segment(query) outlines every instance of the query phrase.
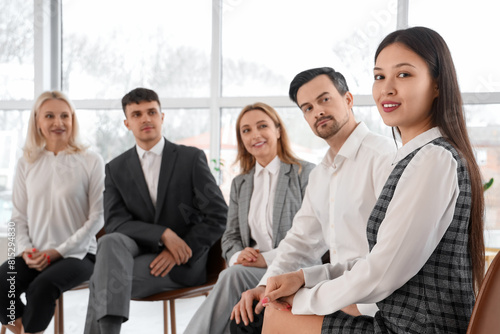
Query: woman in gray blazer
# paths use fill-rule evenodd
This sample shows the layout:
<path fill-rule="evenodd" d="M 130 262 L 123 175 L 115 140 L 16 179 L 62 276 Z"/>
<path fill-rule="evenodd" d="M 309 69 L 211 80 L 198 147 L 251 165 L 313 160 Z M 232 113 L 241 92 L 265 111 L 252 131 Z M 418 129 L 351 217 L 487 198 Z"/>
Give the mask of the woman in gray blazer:
<path fill-rule="evenodd" d="M 314 167 L 311 163 L 298 160 L 291 150 L 290 143 L 281 118 L 273 108 L 263 103 L 257 103 L 245 107 L 240 113 L 236 123 L 238 150 L 236 162 L 240 164 L 241 174 L 233 179 L 231 188 L 229 208 L 226 230 L 222 238 L 222 254 L 229 267 L 222 272 L 214 289 L 196 312 L 186 329 L 185 333 L 229 333 L 230 315 L 233 307 L 239 300 L 241 293 L 257 285 L 275 255 L 275 249 L 291 227 L 293 218 L 300 208 L 308 181 L 309 174 Z"/>

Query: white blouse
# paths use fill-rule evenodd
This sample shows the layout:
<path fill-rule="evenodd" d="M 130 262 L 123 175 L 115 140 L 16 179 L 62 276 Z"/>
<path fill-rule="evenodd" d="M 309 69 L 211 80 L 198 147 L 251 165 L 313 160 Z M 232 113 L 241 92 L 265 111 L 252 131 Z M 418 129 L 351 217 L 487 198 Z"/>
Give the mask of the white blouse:
<path fill-rule="evenodd" d="M 281 161 L 277 155 L 266 167 L 262 167 L 257 161 L 255 165 L 254 181 L 254 186 L 249 208 L 248 219 L 248 223 L 251 237 L 255 242 L 254 249 L 259 249 L 260 253 L 268 265 L 272 262 L 276 254 L 276 249 L 273 249 L 272 243 L 273 239 L 273 218 L 274 200 L 280 171 Z M 237 251 L 230 259 L 229 266 L 233 266 L 242 251 Z M 263 177 L 266 171 L 268 174 L 267 178 Z M 267 182 L 267 186 L 263 186 L 264 182 Z"/>
<path fill-rule="evenodd" d="M 423 147 L 409 163 L 400 179 L 378 232 L 376 245 L 366 257 L 359 259 L 350 269 L 345 263 L 327 264 L 303 269 L 305 280 L 305 287 L 299 290 L 294 298 L 292 312 L 296 314 L 313 314 L 324 315 L 332 313 L 354 303 L 374 303 L 386 298 L 420 271 L 435 249 L 452 221 L 456 202 L 459 194 L 458 182 L 456 170 L 457 164 L 450 152 L 441 146 L 429 144 Z M 394 165 L 416 149 L 441 136 L 439 128 L 433 128 L 415 138 L 398 150 Z"/>
<path fill-rule="evenodd" d="M 74 154 L 69 154 L 63 151 L 56 155 L 46 150 L 34 163 L 29 163 L 23 158 L 19 158 L 13 189 L 13 211 L 11 220 L 16 224 L 16 252 L 19 256 L 24 250 L 35 248 L 41 250 L 55 248 L 64 258 L 71 257 L 83 259 L 87 253 L 96 254 L 96 242 L 95 235 L 104 225 L 102 200 L 104 187 L 104 162 L 98 154 L 88 151 Z"/>

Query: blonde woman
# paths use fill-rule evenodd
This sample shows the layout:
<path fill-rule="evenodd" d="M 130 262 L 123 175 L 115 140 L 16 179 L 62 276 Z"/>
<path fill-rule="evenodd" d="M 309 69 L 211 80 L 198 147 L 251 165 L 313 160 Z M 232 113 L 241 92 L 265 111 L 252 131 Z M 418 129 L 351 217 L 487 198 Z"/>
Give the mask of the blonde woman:
<path fill-rule="evenodd" d="M 0 268 L 0 309 L 0 321 L 14 333 L 41 333 L 47 328 L 53 315 L 56 301 L 60 294 L 88 279 L 92 273 L 95 259 L 96 245 L 95 235 L 103 225 L 102 197 L 104 180 L 104 165 L 101 157 L 85 148 L 78 139 L 78 124 L 74 108 L 66 96 L 59 91 L 43 92 L 37 99 L 31 112 L 23 157 L 19 158 L 13 189 L 13 211 L 11 220 L 15 225 L 15 258 L 9 258 Z M 22 293 L 26 293 L 26 304 L 19 298 Z"/>
<path fill-rule="evenodd" d="M 222 238 L 222 253 L 229 267 L 222 272 L 214 289 L 193 317 L 185 333 L 229 333 L 231 311 L 239 299 L 242 292 L 254 287 L 259 282 L 275 255 L 275 249 L 291 227 L 293 218 L 301 206 L 310 173 L 315 166 L 308 162 L 298 160 L 292 152 L 286 130 L 278 113 L 271 107 L 263 103 L 257 103 L 245 107 L 240 113 L 236 123 L 236 131 L 238 146 L 237 163 L 240 163 L 241 173 L 232 182 L 226 230 Z"/>

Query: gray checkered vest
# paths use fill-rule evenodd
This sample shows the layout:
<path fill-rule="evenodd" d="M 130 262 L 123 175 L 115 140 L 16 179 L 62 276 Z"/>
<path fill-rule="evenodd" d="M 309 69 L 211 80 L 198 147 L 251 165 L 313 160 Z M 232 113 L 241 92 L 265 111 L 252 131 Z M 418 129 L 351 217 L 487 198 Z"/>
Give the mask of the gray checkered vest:
<path fill-rule="evenodd" d="M 471 205 L 471 189 L 469 177 L 465 162 L 454 148 L 443 138 L 438 138 L 428 143 L 441 146 L 451 152 L 458 165 L 457 171 L 459 190 L 459 195 L 455 205 L 453 220 L 436 248 L 422 269 L 406 283 L 392 294 L 377 304 L 380 310 L 375 317 L 375 324 L 386 328 L 381 332 L 396 333 L 413 333 L 417 334 L 428 333 L 466 333 L 467 328 L 475 300 L 473 290 L 472 269 L 468 249 L 468 228 Z M 387 181 L 369 219 L 367 230 L 370 251 L 377 242 L 377 234 L 400 178 L 404 170 L 420 149 L 420 148 L 411 153 L 397 164 Z"/>

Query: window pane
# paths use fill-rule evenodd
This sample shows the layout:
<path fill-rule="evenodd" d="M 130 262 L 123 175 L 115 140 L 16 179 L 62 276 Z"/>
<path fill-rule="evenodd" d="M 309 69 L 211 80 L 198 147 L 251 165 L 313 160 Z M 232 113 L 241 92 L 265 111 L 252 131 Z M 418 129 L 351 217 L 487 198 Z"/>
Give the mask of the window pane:
<path fill-rule="evenodd" d="M 376 106 L 370 107 L 358 107 L 352 108 L 357 121 L 362 121 L 366 124 L 369 129 L 375 133 L 386 136 L 392 138 L 392 128 L 386 125 L 383 121 Z"/>
<path fill-rule="evenodd" d="M 22 154 L 22 148 L 24 145 L 30 111 L 26 110 L 0 110 L 0 191 L 7 190 L 5 189 L 11 190 L 17 161 Z"/>
<path fill-rule="evenodd" d="M 0 110 L 0 238 L 7 230 L 7 222 L 10 220 L 12 211 L 12 190 L 15 172 L 15 168 L 18 160 L 22 154 L 22 149 L 25 139 L 30 111 L 24 110 Z"/>
<path fill-rule="evenodd" d="M 34 6 L 32 1 L 18 0 L 0 1 L 0 72 L 0 99 L 32 99 L 34 90 L 34 66 L 33 49 L 34 45 L 33 22 L 33 14 Z"/>
<path fill-rule="evenodd" d="M 467 117 L 467 123 L 470 137 L 476 153 L 476 157 L 482 173 L 485 182 L 494 177 L 494 184 L 485 193 L 485 212 L 486 216 L 485 229 L 490 230 L 500 230 L 500 209 L 498 205 L 500 202 L 500 105 L 467 105 L 465 109 Z M 500 247 L 500 235 L 498 235 L 497 241 L 492 241 L 498 247 Z"/>
<path fill-rule="evenodd" d="M 210 113 L 208 109 L 167 109 L 162 111 L 165 113 L 164 124 L 164 134 L 167 139 L 173 142 L 180 144 L 197 147 L 204 150 L 208 155 L 210 144 Z"/>
<path fill-rule="evenodd" d="M 123 122 L 125 118 L 122 110 L 117 109 L 113 110 L 77 110 L 77 115 L 80 125 L 80 132 L 83 141 L 91 146 L 93 150 L 100 154 L 106 162 L 111 160 L 135 145 L 135 140 L 132 133 L 126 128 Z M 163 125 L 163 135 L 169 140 L 176 143 L 197 147 L 204 150 L 208 158 L 209 154 L 209 111 L 205 109 L 164 109 L 165 117 Z"/>
<path fill-rule="evenodd" d="M 487 92 L 500 91 L 500 68 L 496 65 L 500 56 L 500 44 L 494 41 L 494 37 L 500 29 L 500 20 L 498 20 L 498 14 L 500 10 L 500 2 L 487 0 L 465 1 L 444 0 L 440 1 L 428 0 L 421 0 L 417 1 L 410 1 L 409 16 L 409 26 L 425 26 L 435 30 L 443 36 L 451 51 L 458 74 L 461 90 L 465 92 Z"/>
<path fill-rule="evenodd" d="M 222 43 L 223 65 L 223 96 L 287 95 L 289 83 L 297 73 L 309 68 L 327 66 L 333 67 L 345 75 L 351 91 L 360 94 L 371 94 L 371 87 L 373 80 L 373 58 L 377 45 L 383 37 L 396 28 L 397 2 L 381 0 L 363 2 L 362 9 L 357 1 L 345 1 L 315 0 L 311 2 L 283 0 L 268 1 L 263 0 L 251 1 L 223 1 Z"/>
<path fill-rule="evenodd" d="M 74 99 L 103 98 L 121 98 L 125 92 L 140 86 L 154 89 L 162 98 L 171 97 L 206 97 L 209 93 L 209 71 L 211 44 L 211 1 L 202 0 L 182 1 L 167 0 L 163 1 L 143 0 L 139 3 L 134 0 L 89 0 L 85 1 L 71 0 L 63 0 L 63 89 Z"/>
<path fill-rule="evenodd" d="M 135 143 L 133 136 L 127 129 L 123 123 L 124 117 L 124 112 L 120 109 L 112 110 L 77 110 L 76 112 L 80 127 L 80 136 L 84 143 L 90 145 L 91 149 L 101 155 L 106 163 L 120 154 L 131 148 Z"/>

